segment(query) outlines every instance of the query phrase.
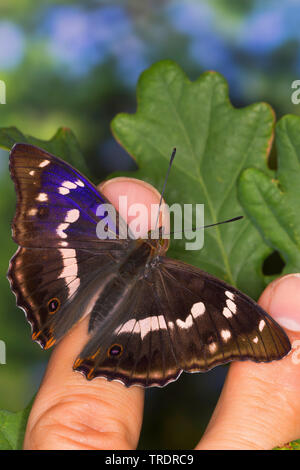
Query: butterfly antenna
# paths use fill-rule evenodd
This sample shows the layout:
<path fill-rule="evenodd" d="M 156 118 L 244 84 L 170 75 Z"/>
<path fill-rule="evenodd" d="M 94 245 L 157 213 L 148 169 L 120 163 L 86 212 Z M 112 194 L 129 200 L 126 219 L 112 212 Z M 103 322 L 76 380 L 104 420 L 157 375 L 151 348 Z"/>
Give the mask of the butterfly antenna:
<path fill-rule="evenodd" d="M 244 218 L 243 216 L 239 216 L 237 217 L 236 217 L 223 221 L 212 224 L 207 225 L 195 228 L 193 228 L 190 230 L 188 231 L 193 231 L 198 230 L 215 226 L 223 224 L 228 223 L 239 220 Z M 171 232 L 167 235 L 172 235 L 176 233 L 182 233 L 181 231 L 179 232 L 173 232 L 175 231 Z"/>
<path fill-rule="evenodd" d="M 167 182 L 171 168 L 176 152 L 176 148 L 174 147 L 172 152 L 169 164 L 165 178 L 164 183 L 162 190 L 159 204 L 157 217 L 155 226 L 155 230 L 156 230 L 158 223 L 159 220 L 160 210 L 164 194 Z"/>
<path fill-rule="evenodd" d="M 243 218 L 243 216 L 237 216 L 239 217 L 235 217 L 227 220 L 212 224 L 206 225 L 202 227 L 199 228 L 207 228 L 223 224 L 228 223 L 239 220 Z"/>

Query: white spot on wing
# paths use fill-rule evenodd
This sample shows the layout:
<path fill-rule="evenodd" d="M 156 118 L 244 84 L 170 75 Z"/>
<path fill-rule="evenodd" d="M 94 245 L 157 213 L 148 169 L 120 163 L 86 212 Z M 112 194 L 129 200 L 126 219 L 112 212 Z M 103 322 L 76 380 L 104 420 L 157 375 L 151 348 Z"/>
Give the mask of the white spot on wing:
<path fill-rule="evenodd" d="M 135 319 L 132 319 L 128 321 L 120 328 L 118 327 L 115 331 L 116 334 L 127 333 L 131 333 L 134 327 L 135 327 L 136 321 Z"/>
<path fill-rule="evenodd" d="M 77 278 L 78 272 L 78 267 L 76 259 L 76 250 L 72 249 L 60 249 L 59 251 L 61 255 L 63 266 L 62 270 L 58 278 L 65 278 L 66 286 L 68 290 L 68 296 L 70 296 L 76 291 L 80 284 L 80 280 L 81 279 Z M 60 224 L 63 225 L 70 225 L 68 224 Z"/>
<path fill-rule="evenodd" d="M 48 195 L 45 193 L 40 193 L 36 198 L 36 200 L 43 202 L 48 201 Z"/>
<path fill-rule="evenodd" d="M 161 328 L 166 329 L 167 327 L 163 314 L 158 317 L 156 316 L 147 317 L 143 319 L 139 320 L 133 319 L 128 320 L 121 328 L 117 328 L 115 331 L 116 334 L 127 333 L 141 334 L 141 339 L 144 339 L 145 336 L 152 331 L 157 331 Z"/>
<path fill-rule="evenodd" d="M 31 216 L 35 216 L 37 212 L 37 208 L 32 208 L 28 210 L 28 215 Z"/>
<path fill-rule="evenodd" d="M 199 302 L 197 303 L 196 303 L 192 306 L 191 311 L 192 315 L 196 318 L 204 314 L 206 310 L 205 306 L 203 302 Z"/>
<path fill-rule="evenodd" d="M 236 305 L 232 300 L 228 299 L 226 301 L 227 308 L 228 307 L 232 313 L 236 313 Z"/>
<path fill-rule="evenodd" d="M 158 318 L 160 329 L 165 329 L 166 331 L 167 327 L 166 322 L 164 317 L 163 315 L 159 315 Z"/>
<path fill-rule="evenodd" d="M 83 182 L 81 180 L 78 180 L 74 182 L 79 186 L 84 187 L 85 186 Z"/>
<path fill-rule="evenodd" d="M 259 324 L 259 329 L 262 333 L 262 331 L 265 325 L 265 321 L 262 319 Z"/>
<path fill-rule="evenodd" d="M 63 268 L 59 276 L 60 278 L 72 276 L 72 277 L 76 277 L 78 273 L 78 266 L 76 260 L 76 251 L 73 249 L 59 249 L 60 253 L 62 257 L 63 264 Z"/>
<path fill-rule="evenodd" d="M 77 221 L 80 216 L 80 211 L 77 209 L 72 209 L 68 211 L 65 217 L 65 222 L 73 223 Z"/>
<path fill-rule="evenodd" d="M 223 311 L 223 315 L 227 318 L 231 318 L 233 316 L 231 311 L 228 309 L 230 308 L 224 307 Z"/>
<path fill-rule="evenodd" d="M 210 343 L 208 347 L 211 354 L 213 354 L 217 349 L 217 343 L 215 342 L 211 342 L 213 343 Z"/>
<path fill-rule="evenodd" d="M 140 326 L 140 330 L 141 338 L 142 340 L 151 330 L 151 323 L 152 325 L 151 318 L 153 317 L 148 317 L 139 321 Z"/>
<path fill-rule="evenodd" d="M 138 335 L 142 334 L 141 333 L 141 329 L 140 328 L 139 321 L 136 321 L 136 323 L 133 331 L 131 332 Z"/>
<path fill-rule="evenodd" d="M 29 174 L 32 176 L 34 176 L 35 172 L 36 171 L 32 170 L 28 172 L 30 173 Z"/>
<path fill-rule="evenodd" d="M 50 161 L 51 160 L 43 160 L 39 165 L 39 167 L 43 168 L 44 167 L 48 165 L 49 165 Z"/>
<path fill-rule="evenodd" d="M 77 184 L 74 183 L 70 181 L 64 181 L 62 184 L 62 186 L 67 188 L 70 189 L 75 189 L 77 188 Z"/>
<path fill-rule="evenodd" d="M 71 224 L 67 223 L 63 223 L 59 224 L 56 230 L 57 235 L 62 238 L 67 238 L 67 234 L 63 232 L 65 231 L 63 230 L 66 230 L 69 226 Z"/>
<path fill-rule="evenodd" d="M 225 294 L 229 299 L 234 300 L 234 294 L 233 293 L 229 291 L 225 291 Z"/>
<path fill-rule="evenodd" d="M 59 193 L 63 195 L 69 194 L 70 192 L 71 191 L 67 188 L 63 187 L 59 187 L 58 190 Z"/>
<path fill-rule="evenodd" d="M 159 329 L 159 325 L 158 318 L 157 316 L 154 316 L 150 317 L 152 321 L 152 330 L 154 331 L 158 331 Z"/>
<path fill-rule="evenodd" d="M 78 267 L 76 262 L 74 263 L 72 259 L 73 264 L 69 265 L 68 264 L 64 266 L 59 276 L 59 278 L 65 278 L 72 277 L 76 277 L 78 272 Z"/>
<path fill-rule="evenodd" d="M 258 343 L 258 338 L 259 337 L 255 336 L 252 341 L 255 343 Z"/>
<path fill-rule="evenodd" d="M 228 330 L 224 329 L 222 330 L 221 331 L 221 335 L 224 341 L 226 342 L 230 339 L 231 335 L 231 332 Z"/>
<path fill-rule="evenodd" d="M 182 319 L 177 319 L 176 322 L 177 326 L 182 329 L 189 329 L 193 324 L 193 319 L 192 315 L 188 315 L 185 321 L 180 320 Z"/>
<path fill-rule="evenodd" d="M 67 258 L 69 260 L 76 257 L 76 250 L 74 249 L 59 249 L 60 253 L 62 256 L 64 260 L 64 262 L 67 262 Z"/>

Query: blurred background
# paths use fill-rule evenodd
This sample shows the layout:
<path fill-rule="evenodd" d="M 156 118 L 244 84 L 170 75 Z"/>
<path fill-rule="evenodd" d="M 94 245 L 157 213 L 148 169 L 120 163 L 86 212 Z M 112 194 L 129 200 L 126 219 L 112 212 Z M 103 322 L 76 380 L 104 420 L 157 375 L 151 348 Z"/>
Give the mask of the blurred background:
<path fill-rule="evenodd" d="M 120 1 L 76 0 L 1 0 L 0 13 L 0 80 L 5 80 L 7 87 L 6 105 L 0 105 L 0 127 L 15 126 L 25 133 L 44 139 L 50 139 L 60 125 L 70 127 L 77 136 L 90 168 L 100 181 L 112 171 L 134 169 L 134 163 L 111 137 L 110 121 L 118 112 L 134 112 L 136 107 L 135 88 L 139 74 L 156 60 L 169 58 L 175 60 L 193 80 L 206 70 L 215 70 L 222 73 L 229 82 L 231 100 L 237 108 L 258 101 L 267 101 L 272 105 L 278 118 L 286 113 L 300 114 L 300 107 L 291 103 L 291 83 L 300 77 L 300 6 L 298 0 L 270 0 L 266 1 L 250 0 L 151 0 L 144 2 L 137 0 Z M 48 354 L 31 342 L 29 328 L 21 311 L 15 307 L 15 299 L 10 291 L 6 275 L 9 260 L 16 248 L 10 238 L 10 222 L 14 213 L 15 195 L 7 170 L 7 152 L 0 151 L 0 339 L 6 342 L 7 365 L 0 365 L 0 407 L 14 411 L 24 408 L 37 389 L 47 362 Z M 139 448 L 187 448 L 194 445 L 205 428 L 222 387 L 227 370 L 225 365 L 205 374 L 182 375 L 179 381 L 164 389 L 147 391 L 144 426 Z"/>

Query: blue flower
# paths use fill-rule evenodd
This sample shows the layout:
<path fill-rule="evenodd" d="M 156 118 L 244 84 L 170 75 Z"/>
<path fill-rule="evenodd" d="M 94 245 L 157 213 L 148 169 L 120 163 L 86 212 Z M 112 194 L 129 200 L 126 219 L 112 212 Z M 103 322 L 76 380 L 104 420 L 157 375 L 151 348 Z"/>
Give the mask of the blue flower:
<path fill-rule="evenodd" d="M 132 24 L 123 8 L 116 6 L 109 6 L 101 7 L 91 10 L 73 6 L 67 7 L 53 8 L 51 14 L 47 15 L 46 28 L 50 37 L 50 50 L 60 61 L 68 66 L 72 73 L 80 75 L 89 72 L 92 67 L 102 63 L 110 57 L 116 58 L 119 63 L 119 69 L 124 75 L 125 81 L 132 82 L 147 64 L 143 60 L 144 49 L 142 44 L 134 34 L 132 28 Z"/>
<path fill-rule="evenodd" d="M 7 20 L 2 20 L 4 21 L 0 21 L 0 70 L 6 70 L 11 69 L 17 67 L 23 59 L 24 55 L 25 44 L 23 32 L 21 30 L 16 24 L 11 22 Z"/>
<path fill-rule="evenodd" d="M 271 53 L 275 49 L 282 43 L 289 38 L 291 32 L 286 21 L 286 8 L 284 5 L 273 8 L 268 7 L 264 9 L 254 10 L 252 14 L 245 18 L 240 30 L 241 31 L 238 40 L 239 45 L 246 51 L 254 55 L 263 55 Z"/>
<path fill-rule="evenodd" d="M 214 15 L 213 11 L 208 4 L 201 2 L 188 2 L 177 1 L 166 6 L 165 15 L 168 20 L 179 32 L 187 34 L 189 36 L 198 36 L 202 32 L 211 30 Z"/>

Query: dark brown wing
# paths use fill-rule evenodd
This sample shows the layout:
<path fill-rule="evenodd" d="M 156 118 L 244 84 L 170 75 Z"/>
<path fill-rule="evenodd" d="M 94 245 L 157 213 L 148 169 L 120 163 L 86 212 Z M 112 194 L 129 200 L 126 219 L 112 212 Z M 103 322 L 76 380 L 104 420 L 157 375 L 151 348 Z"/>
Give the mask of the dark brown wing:
<path fill-rule="evenodd" d="M 153 286 L 148 281 L 140 280 L 135 285 L 121 303 L 118 311 L 114 311 L 110 321 L 104 322 L 96 330 L 92 331 L 92 337 L 75 362 L 74 369 L 80 371 L 89 379 L 96 377 L 105 377 L 109 380 L 119 380 L 127 386 L 137 384 L 145 387 L 155 385 L 160 386 L 176 379 L 181 372 L 181 368 L 174 351 L 174 345 L 165 321 L 166 315 L 162 310 L 159 300 L 154 293 Z"/>
<path fill-rule="evenodd" d="M 190 350 L 190 354 L 186 356 L 182 355 L 181 363 L 185 371 L 209 370 L 219 364 L 234 360 L 252 360 L 256 362 L 267 362 L 280 359 L 286 355 L 291 349 L 290 341 L 282 328 L 255 302 L 240 291 L 213 276 L 194 267 L 168 258 L 162 258 L 161 268 L 159 272 L 165 295 L 165 300 L 169 312 L 177 311 L 175 318 L 170 316 L 167 320 L 174 323 L 174 330 L 173 342 L 178 345 L 177 352 L 185 351 L 185 344 Z"/>
<path fill-rule="evenodd" d="M 15 293 L 18 306 L 24 310 L 26 317 L 32 328 L 32 339 L 39 343 L 41 347 L 48 349 L 56 342 L 84 315 L 92 311 L 94 306 L 91 301 L 95 294 L 99 295 L 112 274 L 117 268 L 117 257 L 113 258 L 108 254 L 96 254 L 87 250 L 69 248 L 51 249 L 20 248 L 11 260 L 8 275 L 12 291 Z"/>
<path fill-rule="evenodd" d="M 104 286 L 112 272 L 117 270 L 118 263 L 125 257 L 130 241 L 121 240 L 117 231 L 118 220 L 109 220 L 109 231 L 115 233 L 115 239 L 101 240 L 97 238 L 96 227 L 100 219 L 97 215 L 97 207 L 109 202 L 86 178 L 65 162 L 39 148 L 26 144 L 17 144 L 13 147 L 10 157 L 10 169 L 17 193 L 17 207 L 13 225 L 13 238 L 20 246 L 10 263 L 8 274 L 11 287 L 17 298 L 17 303 L 25 312 L 32 327 L 33 339 L 46 348 L 50 347 L 59 339 L 85 314 L 93 307 L 89 302 Z"/>
<path fill-rule="evenodd" d="M 118 226 L 126 231 L 126 225 L 117 213 L 116 221 L 110 218 L 108 230 L 110 234 L 115 234 L 116 239 L 104 240 L 99 240 L 96 233 L 96 228 L 100 218 L 97 214 L 97 208 L 110 202 L 99 192 L 95 186 L 76 170 L 64 161 L 34 146 L 26 144 L 16 144 L 10 154 L 10 172 L 15 185 L 17 196 L 17 204 L 16 213 L 12 225 L 14 242 L 23 247 L 40 248 L 62 247 L 92 249 L 101 251 L 106 250 L 121 249 L 120 245 L 124 245 L 124 240 L 118 240 Z"/>
<path fill-rule="evenodd" d="M 128 386 L 136 384 L 144 386 L 163 386 L 177 378 L 182 371 L 191 372 L 206 371 L 218 365 L 234 360 L 252 360 L 258 362 L 267 362 L 280 359 L 289 352 L 291 347 L 288 337 L 278 324 L 260 307 L 251 299 L 236 289 L 206 273 L 186 264 L 163 257 L 147 279 L 139 281 L 132 293 L 121 306 L 113 324 L 107 324 L 107 330 L 95 331 L 91 341 L 82 352 L 73 367 L 82 372 L 89 378 L 100 376 L 121 381 Z"/>

